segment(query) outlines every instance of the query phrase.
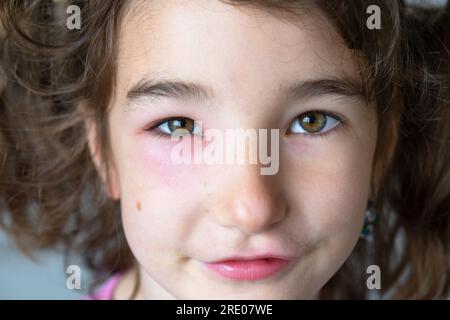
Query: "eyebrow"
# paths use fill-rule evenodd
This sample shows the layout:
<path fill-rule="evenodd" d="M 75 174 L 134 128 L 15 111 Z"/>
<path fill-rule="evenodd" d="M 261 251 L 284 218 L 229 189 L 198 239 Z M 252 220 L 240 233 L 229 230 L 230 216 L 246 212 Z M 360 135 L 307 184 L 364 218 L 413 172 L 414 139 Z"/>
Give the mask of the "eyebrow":
<path fill-rule="evenodd" d="M 212 88 L 199 83 L 164 79 L 149 79 L 139 81 L 127 94 L 128 101 L 137 101 L 141 99 L 169 98 L 181 101 L 195 100 L 200 101 L 212 101 L 216 97 Z M 300 81 L 287 86 L 281 86 L 278 88 L 281 99 L 286 100 L 315 97 L 326 95 L 334 95 L 351 97 L 354 96 L 366 96 L 363 85 L 357 80 L 347 77 L 331 77 Z"/>
<path fill-rule="evenodd" d="M 325 95 L 333 95 L 351 97 L 355 96 L 366 97 L 366 93 L 361 82 L 349 77 L 332 77 L 328 78 L 324 78 L 302 81 L 293 84 L 286 87 L 279 87 L 280 95 L 283 99 L 295 99 L 315 97 L 319 97 Z"/>
<path fill-rule="evenodd" d="M 155 80 L 151 79 L 149 80 L 144 80 L 137 83 L 127 94 L 127 99 L 131 101 L 146 98 L 158 98 L 162 97 L 175 99 L 178 100 L 213 100 L 215 95 L 212 89 L 204 85 L 192 82 L 187 82 L 175 80 Z"/>

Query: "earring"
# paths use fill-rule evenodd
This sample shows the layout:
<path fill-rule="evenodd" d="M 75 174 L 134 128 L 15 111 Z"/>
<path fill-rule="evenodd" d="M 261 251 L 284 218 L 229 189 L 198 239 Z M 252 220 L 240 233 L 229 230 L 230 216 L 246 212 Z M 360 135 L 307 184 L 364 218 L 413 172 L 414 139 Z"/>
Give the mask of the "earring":
<path fill-rule="evenodd" d="M 365 214 L 364 224 L 362 230 L 361 230 L 359 238 L 371 242 L 373 242 L 373 233 L 374 227 L 378 222 L 378 216 L 377 212 L 373 209 L 373 202 L 369 200 L 367 208 Z"/>

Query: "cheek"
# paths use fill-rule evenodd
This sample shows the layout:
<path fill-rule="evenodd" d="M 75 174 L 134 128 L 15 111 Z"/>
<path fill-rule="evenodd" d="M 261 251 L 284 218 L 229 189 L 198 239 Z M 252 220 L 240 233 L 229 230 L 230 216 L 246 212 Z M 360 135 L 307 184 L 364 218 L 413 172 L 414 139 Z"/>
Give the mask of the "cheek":
<path fill-rule="evenodd" d="M 188 235 L 191 227 L 196 224 L 198 214 L 205 190 L 207 174 L 202 165 L 177 165 L 172 162 L 170 156 L 173 146 L 169 141 L 164 142 L 159 139 L 140 138 L 123 144 L 127 147 L 116 152 L 116 158 L 120 158 L 117 165 L 121 191 L 121 200 L 123 223 L 128 242 L 136 256 L 151 256 L 149 252 L 160 252 L 163 256 L 167 253 L 179 250 L 178 246 L 183 243 L 182 239 Z"/>
<path fill-rule="evenodd" d="M 338 144 L 326 151 L 318 149 L 314 151 L 309 150 L 309 157 L 293 159 L 287 165 L 290 171 L 285 174 L 289 187 L 289 201 L 292 205 L 293 216 L 289 224 L 294 230 L 301 230 L 302 234 L 307 234 L 319 244 L 315 255 L 313 271 L 311 277 L 324 284 L 342 265 L 350 255 L 356 245 L 363 221 L 363 217 L 369 192 L 372 154 L 371 147 L 367 148 L 357 143 L 349 143 L 345 149 L 342 144 Z"/>
<path fill-rule="evenodd" d="M 180 194 L 188 192 L 193 193 L 204 186 L 208 173 L 205 169 L 205 165 L 199 164 L 177 164 L 176 160 L 172 159 L 172 154 L 177 142 L 172 142 L 167 138 L 148 138 L 142 135 L 137 141 L 131 151 L 134 155 L 134 167 L 142 171 L 141 178 L 145 180 L 150 179 L 159 185 L 161 189 L 166 189 L 173 194 Z"/>
<path fill-rule="evenodd" d="M 302 216 L 302 223 L 307 225 L 316 238 L 324 238 L 328 237 L 338 239 L 356 239 L 361 227 L 369 193 L 373 154 L 375 146 L 373 141 L 362 141 L 358 139 L 345 139 L 339 142 L 336 138 L 335 142 L 315 142 L 316 149 L 311 150 L 311 146 L 305 147 L 305 152 L 300 156 L 295 157 L 290 156 L 283 167 L 290 168 L 284 172 L 290 191 L 286 191 L 290 196 L 290 201 L 298 214 Z"/>

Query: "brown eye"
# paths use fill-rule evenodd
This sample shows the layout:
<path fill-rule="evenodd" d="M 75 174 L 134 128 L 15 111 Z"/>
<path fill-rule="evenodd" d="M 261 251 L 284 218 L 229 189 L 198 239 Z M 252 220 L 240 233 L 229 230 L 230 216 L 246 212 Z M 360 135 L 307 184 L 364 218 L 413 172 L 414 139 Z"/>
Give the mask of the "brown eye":
<path fill-rule="evenodd" d="M 333 116 L 327 114 L 323 112 L 314 111 L 302 114 L 294 119 L 289 128 L 289 133 L 300 133 L 312 135 L 316 134 L 325 133 L 332 129 L 337 125 L 341 123 L 341 120 Z"/>
<path fill-rule="evenodd" d="M 320 131 L 325 127 L 327 120 L 325 115 L 321 113 L 315 112 L 313 113 L 306 114 L 304 115 L 299 117 L 298 120 L 300 123 L 301 127 L 310 133 L 315 133 Z"/>
<path fill-rule="evenodd" d="M 159 132 L 165 135 L 171 135 L 177 131 L 177 133 L 186 134 L 186 135 L 191 134 L 201 135 L 201 128 L 196 128 L 195 121 L 189 118 L 179 117 L 181 118 L 172 118 L 165 121 L 159 124 L 156 128 Z"/>
<path fill-rule="evenodd" d="M 189 133 L 193 133 L 194 127 L 194 120 L 187 118 L 176 118 L 168 121 L 167 120 L 168 126 L 168 127 L 171 133 L 175 132 L 176 130 L 180 130 L 180 129 L 188 131 Z"/>

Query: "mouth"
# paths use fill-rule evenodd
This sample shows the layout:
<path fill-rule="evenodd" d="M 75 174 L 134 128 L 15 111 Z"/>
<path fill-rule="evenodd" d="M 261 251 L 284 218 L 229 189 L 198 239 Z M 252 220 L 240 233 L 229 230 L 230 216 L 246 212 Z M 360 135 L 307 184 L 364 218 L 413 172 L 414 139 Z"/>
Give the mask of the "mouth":
<path fill-rule="evenodd" d="M 268 257 L 258 257 L 232 258 L 209 263 L 205 263 L 206 267 L 223 277 L 229 279 L 241 281 L 255 281 L 269 278 L 279 273 L 283 270 L 286 269 L 293 259 L 267 256 Z"/>

